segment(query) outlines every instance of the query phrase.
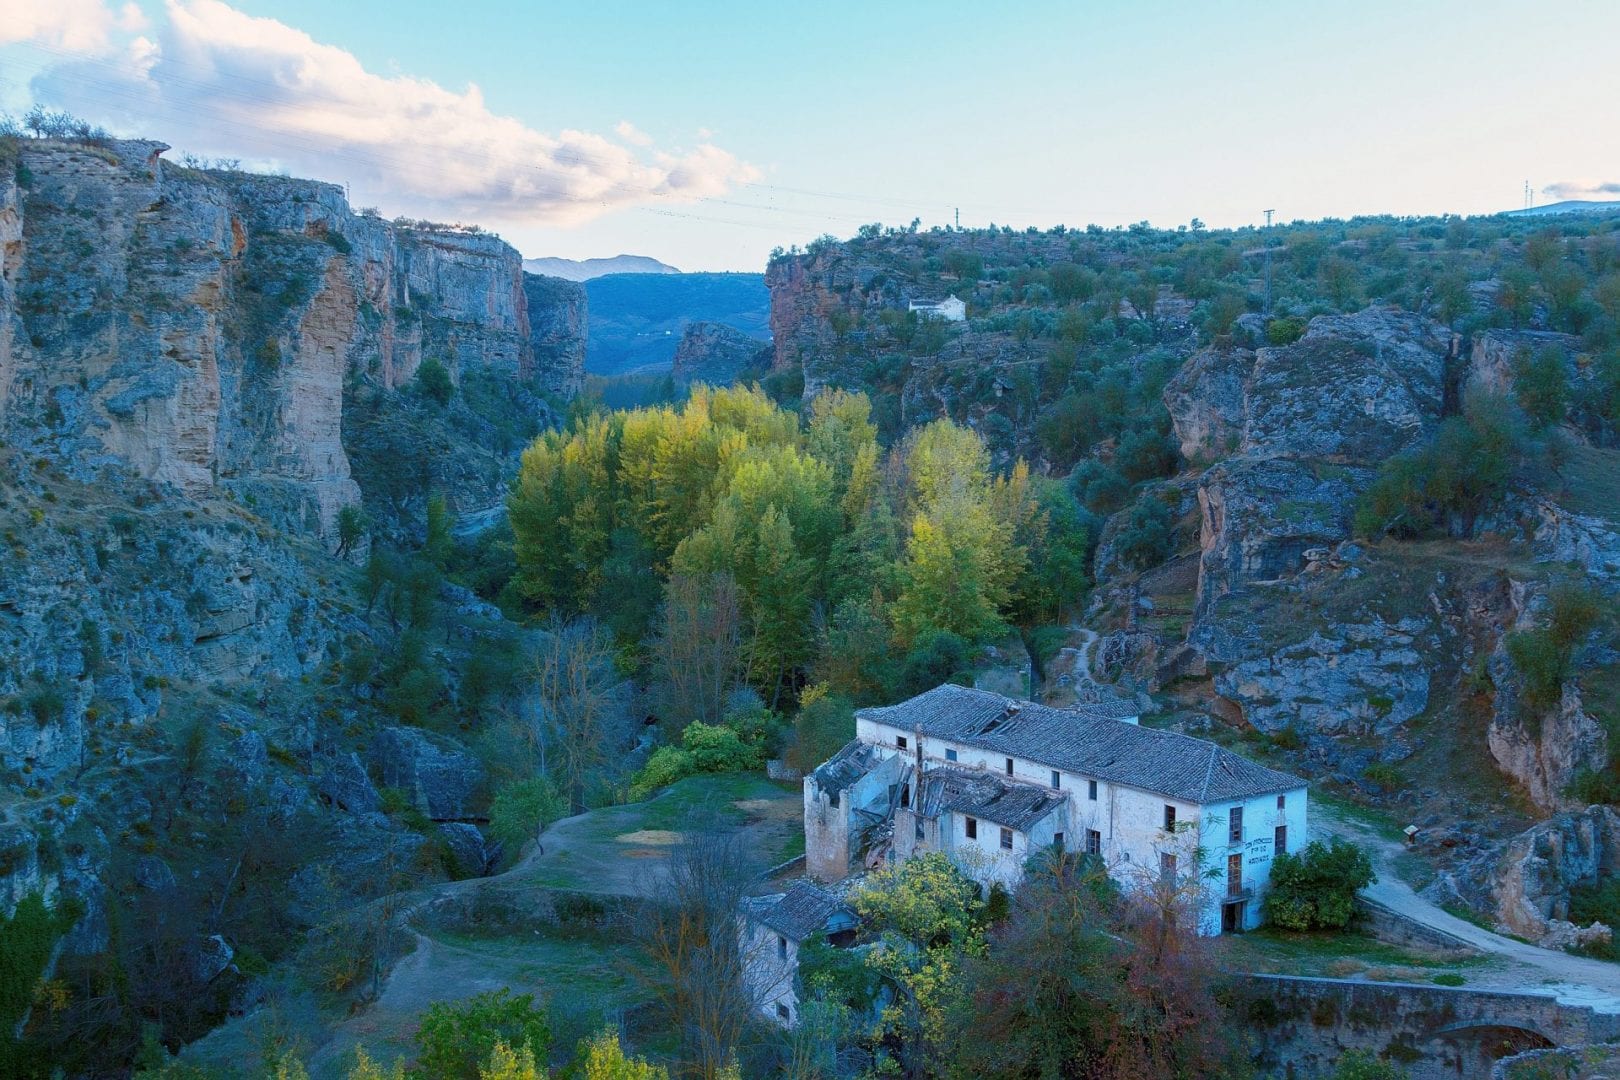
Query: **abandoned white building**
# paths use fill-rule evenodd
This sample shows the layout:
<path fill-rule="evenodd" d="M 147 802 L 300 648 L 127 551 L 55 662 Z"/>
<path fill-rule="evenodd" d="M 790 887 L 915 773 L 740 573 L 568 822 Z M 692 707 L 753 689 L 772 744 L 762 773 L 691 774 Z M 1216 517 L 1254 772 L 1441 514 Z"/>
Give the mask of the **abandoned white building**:
<path fill-rule="evenodd" d="M 1166 875 L 1197 874 L 1200 933 L 1256 928 L 1274 854 L 1303 848 L 1307 838 L 1307 795 L 1303 779 L 1252 762 L 1204 739 L 1139 726 L 1134 707 L 1123 702 L 1059 709 L 948 684 L 892 706 L 857 711 L 855 740 L 803 780 L 807 872 L 821 882 L 840 880 L 853 871 L 938 850 L 981 883 L 1017 884 L 1029 855 L 1052 844 L 1098 856 L 1115 879 L 1128 889 Z"/>
<path fill-rule="evenodd" d="M 942 300 L 911 300 L 907 309 L 922 318 L 935 318 L 953 322 L 963 322 L 966 318 L 966 303 L 953 294 Z"/>
<path fill-rule="evenodd" d="M 859 921 L 854 911 L 831 894 L 803 879 L 793 882 L 784 893 L 748 898 L 743 901 L 742 939 L 747 990 L 766 1017 L 785 1026 L 793 1026 L 798 1020 L 798 1001 L 795 988 L 799 947 L 811 936 L 821 931 L 833 945 L 846 945 L 854 939 Z"/>

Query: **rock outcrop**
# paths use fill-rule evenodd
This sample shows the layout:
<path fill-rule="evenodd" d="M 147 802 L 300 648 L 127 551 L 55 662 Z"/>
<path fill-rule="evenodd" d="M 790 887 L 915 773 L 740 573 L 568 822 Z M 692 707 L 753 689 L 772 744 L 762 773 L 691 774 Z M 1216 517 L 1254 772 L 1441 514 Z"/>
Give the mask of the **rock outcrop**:
<path fill-rule="evenodd" d="M 1593 806 L 1584 810 L 1559 814 L 1531 828 L 1508 843 L 1488 875 L 1494 920 L 1504 929 L 1537 942 L 1562 929 L 1554 924 L 1569 921 L 1570 889 L 1575 886 L 1590 885 L 1620 869 L 1620 814 L 1608 806 Z"/>
<path fill-rule="evenodd" d="M 532 340 L 530 304 L 517 252 L 492 235 L 402 224 L 352 212 L 335 185 L 279 177 L 193 170 L 163 160 L 164 144 L 147 141 L 67 142 L 16 139 L 17 165 L 0 171 L 0 429 L 8 442 L 55 461 L 81 479 L 115 464 L 187 494 L 230 493 L 285 529 L 331 535 L 339 510 L 361 498 L 344 443 L 344 411 L 354 387 L 396 389 L 410 380 L 425 357 L 437 359 L 458 382 L 473 371 L 571 393 L 584 341 L 568 341 L 583 319 L 545 310 L 545 341 L 538 357 Z"/>
<path fill-rule="evenodd" d="M 588 323 L 588 300 L 585 286 L 576 282 L 524 272 L 523 283 L 527 304 L 537 383 L 547 392 L 565 398 L 575 397 L 583 387 Z"/>
<path fill-rule="evenodd" d="M 1368 611 L 1343 612 L 1341 618 L 1279 619 L 1275 610 L 1280 597 L 1309 584 L 1309 574 L 1320 570 L 1350 581 L 1359 575 L 1359 549 L 1350 542 L 1354 504 L 1381 462 L 1425 437 L 1440 421 L 1449 359 L 1456 347 L 1446 330 L 1416 315 L 1390 308 L 1372 308 L 1352 315 L 1317 317 L 1291 345 L 1259 348 L 1211 347 L 1192 357 L 1166 387 L 1165 398 L 1183 454 L 1191 461 L 1214 462 L 1197 481 L 1202 520 L 1195 622 L 1188 639 L 1211 661 L 1217 691 L 1240 708 L 1246 720 L 1267 731 L 1292 726 L 1314 734 L 1387 733 L 1423 711 L 1428 702 L 1430 673 L 1424 642 L 1429 624 L 1417 614 L 1392 618 Z"/>
<path fill-rule="evenodd" d="M 717 323 L 695 322 L 688 325 L 674 354 L 672 376 L 678 387 L 701 383 L 713 386 L 726 386 L 734 382 L 742 371 L 754 365 L 763 352 L 768 354 L 770 346 L 733 327 Z"/>

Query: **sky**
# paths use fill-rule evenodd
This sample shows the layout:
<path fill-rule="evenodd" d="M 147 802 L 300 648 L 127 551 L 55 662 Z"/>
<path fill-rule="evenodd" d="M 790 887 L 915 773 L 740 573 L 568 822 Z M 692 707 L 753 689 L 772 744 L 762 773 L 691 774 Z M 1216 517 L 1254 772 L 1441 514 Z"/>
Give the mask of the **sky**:
<path fill-rule="evenodd" d="M 771 251 L 870 223 L 983 226 L 1254 224 L 1272 207 L 1281 221 L 1370 214 L 1488 213 L 1522 206 L 1527 180 L 1538 204 L 1561 198 L 1620 198 L 1619 2 L 1259 1 L 984 3 L 825 0 L 814 4 L 513 0 L 0 0 L 0 109 L 19 115 L 33 104 L 72 111 L 120 135 L 158 138 L 182 153 L 349 185 L 352 203 L 395 215 L 478 223 L 498 232 L 528 257 L 646 254 L 687 270 L 761 270 Z"/>

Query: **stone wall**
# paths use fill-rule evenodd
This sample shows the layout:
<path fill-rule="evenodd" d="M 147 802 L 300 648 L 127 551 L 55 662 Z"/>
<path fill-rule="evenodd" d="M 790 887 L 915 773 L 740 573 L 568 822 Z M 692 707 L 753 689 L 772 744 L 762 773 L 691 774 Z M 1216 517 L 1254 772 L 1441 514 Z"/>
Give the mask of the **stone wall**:
<path fill-rule="evenodd" d="M 1345 1050 L 1364 1049 L 1402 1065 L 1412 1080 L 1485 1077 L 1497 1059 L 1532 1049 L 1598 1043 L 1620 1036 L 1620 1016 L 1598 1013 L 1591 1008 L 1566 1005 L 1549 996 L 1395 983 L 1380 983 L 1265 975 L 1245 976 L 1239 990 L 1244 1017 L 1257 1039 L 1256 1065 L 1287 1076 L 1325 1076 Z"/>

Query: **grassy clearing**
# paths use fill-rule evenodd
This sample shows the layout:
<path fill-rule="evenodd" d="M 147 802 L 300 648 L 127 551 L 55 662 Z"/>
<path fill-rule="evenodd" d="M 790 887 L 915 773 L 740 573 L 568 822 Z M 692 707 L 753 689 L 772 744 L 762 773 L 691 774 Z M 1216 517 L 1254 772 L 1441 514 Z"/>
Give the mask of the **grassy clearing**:
<path fill-rule="evenodd" d="M 1482 956 L 1448 957 L 1385 943 L 1358 933 L 1293 933 L 1267 928 L 1224 940 L 1227 967 L 1257 972 L 1339 978 L 1364 978 L 1376 981 L 1430 981 L 1440 974 L 1454 975 L 1487 962 Z"/>
<path fill-rule="evenodd" d="M 773 782 L 756 773 L 691 776 L 644 802 L 599 809 L 554 825 L 540 840 L 544 851 L 534 859 L 524 877 L 529 884 L 582 891 L 631 895 L 646 891 L 653 873 L 695 819 L 711 826 L 739 828 L 756 862 L 769 867 L 803 851 L 802 800 L 797 784 Z"/>

